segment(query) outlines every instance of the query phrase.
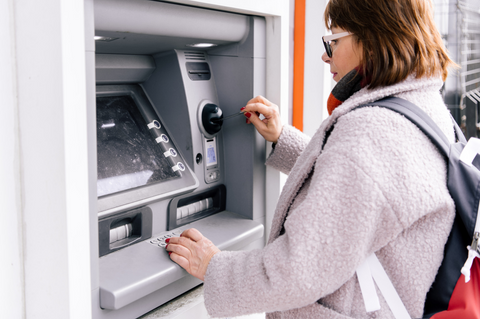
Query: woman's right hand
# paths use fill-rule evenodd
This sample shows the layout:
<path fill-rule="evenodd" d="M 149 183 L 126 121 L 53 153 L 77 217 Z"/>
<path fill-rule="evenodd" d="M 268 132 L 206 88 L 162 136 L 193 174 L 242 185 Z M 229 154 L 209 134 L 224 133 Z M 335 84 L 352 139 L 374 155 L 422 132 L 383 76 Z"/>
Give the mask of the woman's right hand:
<path fill-rule="evenodd" d="M 246 106 L 241 109 L 241 110 L 247 118 L 247 123 L 251 123 L 255 126 L 257 130 L 266 140 L 271 142 L 276 143 L 282 131 L 282 125 L 278 108 L 278 106 L 272 103 L 268 100 L 261 96 L 257 96 L 249 101 Z M 262 120 L 258 117 L 261 113 L 265 118 Z"/>

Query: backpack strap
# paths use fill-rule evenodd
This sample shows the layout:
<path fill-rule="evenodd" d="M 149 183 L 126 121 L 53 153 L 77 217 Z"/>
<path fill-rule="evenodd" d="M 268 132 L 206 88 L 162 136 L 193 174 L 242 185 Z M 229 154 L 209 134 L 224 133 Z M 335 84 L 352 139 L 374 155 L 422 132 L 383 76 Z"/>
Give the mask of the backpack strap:
<path fill-rule="evenodd" d="M 352 111 L 359 108 L 375 106 L 383 107 L 391 110 L 403 115 L 418 127 L 424 134 L 428 136 L 434 145 L 448 158 L 450 143 L 444 133 L 438 126 L 424 111 L 414 104 L 404 99 L 393 97 L 387 97 L 376 101 L 358 106 L 352 109 Z M 457 138 L 466 142 L 466 141 L 461 130 L 458 126 L 455 121 L 453 121 Z"/>

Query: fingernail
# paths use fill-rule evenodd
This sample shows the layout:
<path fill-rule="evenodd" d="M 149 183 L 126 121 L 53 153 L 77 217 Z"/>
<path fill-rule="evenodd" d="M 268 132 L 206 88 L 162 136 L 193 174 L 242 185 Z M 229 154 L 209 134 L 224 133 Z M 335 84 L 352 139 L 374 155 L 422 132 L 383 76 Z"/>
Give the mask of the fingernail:
<path fill-rule="evenodd" d="M 165 247 L 166 250 L 168 246 L 168 243 Z"/>
<path fill-rule="evenodd" d="M 247 119 L 246 118 L 246 123 L 249 124 L 249 120 Z"/>
<path fill-rule="evenodd" d="M 169 243 L 170 239 L 171 238 L 168 238 L 164 241 L 167 243 Z"/>
<path fill-rule="evenodd" d="M 170 256 L 172 253 L 172 252 L 168 252 Z"/>
<path fill-rule="evenodd" d="M 244 113 L 247 118 L 250 118 L 251 117 L 251 113 L 245 112 L 247 113 Z"/>
<path fill-rule="evenodd" d="M 246 108 L 244 107 L 243 107 L 239 110 L 242 111 Z"/>

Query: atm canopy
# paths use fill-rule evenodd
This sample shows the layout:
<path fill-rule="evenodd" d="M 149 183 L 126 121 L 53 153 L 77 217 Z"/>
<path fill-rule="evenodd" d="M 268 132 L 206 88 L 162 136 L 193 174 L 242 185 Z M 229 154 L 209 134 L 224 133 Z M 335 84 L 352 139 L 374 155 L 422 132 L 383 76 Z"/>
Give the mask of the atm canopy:
<path fill-rule="evenodd" d="M 179 48 L 186 48 L 190 45 L 201 42 L 223 45 L 242 41 L 247 35 L 249 30 L 249 20 L 248 16 L 212 10 L 154 1 L 141 0 L 137 1 L 125 0 L 95 0 L 95 35 L 105 37 L 105 40 L 96 42 L 96 53 L 133 54 L 153 54 Z"/>

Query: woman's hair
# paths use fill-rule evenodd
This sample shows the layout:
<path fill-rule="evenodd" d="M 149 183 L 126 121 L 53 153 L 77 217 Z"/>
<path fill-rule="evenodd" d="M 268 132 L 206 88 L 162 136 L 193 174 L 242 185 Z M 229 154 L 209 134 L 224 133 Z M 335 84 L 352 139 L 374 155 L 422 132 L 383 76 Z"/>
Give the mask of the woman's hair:
<path fill-rule="evenodd" d="M 415 74 L 417 78 L 425 76 L 441 75 L 445 82 L 448 73 L 447 67 L 457 65 L 449 58 L 433 19 L 433 10 L 431 1 L 427 0 L 330 0 L 326 8 L 324 17 L 327 29 L 337 27 L 352 33 L 356 41 L 361 43 L 363 50 L 361 54 L 361 64 L 364 72 L 371 80 L 369 88 L 391 85 L 403 81 L 411 74 Z"/>

